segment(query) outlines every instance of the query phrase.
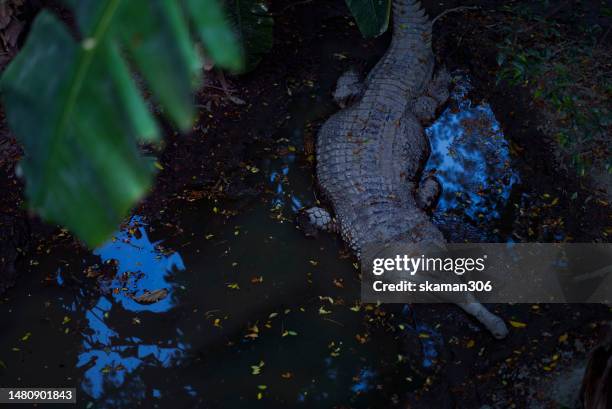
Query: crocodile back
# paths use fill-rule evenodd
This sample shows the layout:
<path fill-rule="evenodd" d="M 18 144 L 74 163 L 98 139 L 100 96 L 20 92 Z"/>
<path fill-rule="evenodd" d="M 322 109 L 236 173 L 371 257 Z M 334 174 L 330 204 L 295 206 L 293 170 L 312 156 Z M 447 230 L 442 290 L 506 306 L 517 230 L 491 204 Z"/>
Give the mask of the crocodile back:
<path fill-rule="evenodd" d="M 419 122 L 409 108 L 413 100 L 422 94 L 432 77 L 434 59 L 431 47 L 431 24 L 418 3 L 411 0 L 393 0 L 393 33 L 391 43 L 386 53 L 367 77 L 361 100 L 330 117 L 319 131 L 317 142 L 317 175 L 320 188 L 333 205 L 343 238 L 359 255 L 365 247 L 394 240 L 412 241 L 439 240 L 443 237 L 426 214 L 417 206 L 414 194 L 429 152 L 429 143 Z"/>

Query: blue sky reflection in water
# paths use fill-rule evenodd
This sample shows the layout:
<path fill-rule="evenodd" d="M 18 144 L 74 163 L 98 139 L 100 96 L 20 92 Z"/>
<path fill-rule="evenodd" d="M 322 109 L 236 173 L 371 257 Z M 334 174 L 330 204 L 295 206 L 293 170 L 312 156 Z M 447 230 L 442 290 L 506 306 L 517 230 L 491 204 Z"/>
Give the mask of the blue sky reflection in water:
<path fill-rule="evenodd" d="M 145 312 L 162 313 L 174 308 L 173 295 L 174 286 L 168 277 L 174 270 L 184 270 L 183 260 L 178 253 L 164 254 L 155 242 L 150 241 L 140 218 L 134 217 L 126 228 L 117 234 L 113 240 L 93 252 L 100 257 L 102 263 L 116 263 L 116 275 L 104 283 L 107 295 L 100 296 L 95 306 L 84 313 L 89 327 L 83 333 L 82 351 L 79 355 L 77 366 L 86 368 L 81 386 L 83 390 L 93 398 L 98 399 L 104 394 L 105 385 L 109 384 L 115 387 L 122 386 L 131 373 L 142 365 L 164 367 L 168 367 L 181 357 L 187 346 L 178 341 L 180 331 L 174 339 L 163 340 L 159 339 L 156 344 L 149 344 L 135 336 L 126 336 L 115 330 L 108 322 L 111 314 L 131 315 L 133 322 L 138 322 L 138 315 Z M 156 302 L 148 304 L 136 301 L 142 295 L 154 290 L 164 290 L 168 295 Z M 142 383 L 137 377 L 128 380 L 133 394 L 144 394 Z M 114 402 L 106 401 L 110 406 Z"/>
<path fill-rule="evenodd" d="M 454 76 L 455 85 L 452 92 L 449 106 L 432 125 L 425 129 L 431 143 L 431 154 L 426 166 L 426 172 L 434 170 L 443 187 L 443 192 L 434 214 L 434 221 L 440 226 L 450 227 L 447 237 L 452 241 L 496 241 L 500 238 L 490 233 L 493 229 L 509 199 L 514 184 L 519 181 L 518 173 L 512 168 L 509 145 L 489 104 L 485 102 L 474 104 L 468 97 L 471 87 L 469 79 L 464 73 L 456 72 Z M 466 226 L 459 232 L 453 231 L 453 226 Z"/>

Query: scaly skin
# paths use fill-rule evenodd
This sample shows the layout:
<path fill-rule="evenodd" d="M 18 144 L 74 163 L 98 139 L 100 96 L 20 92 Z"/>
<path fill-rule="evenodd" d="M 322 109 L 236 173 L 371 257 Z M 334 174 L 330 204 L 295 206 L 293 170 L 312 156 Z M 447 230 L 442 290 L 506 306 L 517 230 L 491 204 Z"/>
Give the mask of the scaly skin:
<path fill-rule="evenodd" d="M 444 247 L 444 237 L 419 204 L 423 202 L 417 192 L 424 165 L 431 151 L 421 121 L 431 120 L 437 107 L 448 98 L 446 76 L 433 77 L 434 57 L 431 46 L 431 23 L 418 3 L 411 0 L 393 0 L 393 32 L 390 48 L 369 74 L 356 101 L 330 117 L 319 131 L 317 143 L 317 175 L 320 188 L 335 210 L 335 226 L 364 264 L 366 255 L 380 254 L 383 249 L 401 249 L 402 244 L 427 243 Z M 458 304 L 479 320 L 498 338 L 505 337 L 507 329 L 503 321 L 489 312 L 468 293 L 465 302 Z"/>

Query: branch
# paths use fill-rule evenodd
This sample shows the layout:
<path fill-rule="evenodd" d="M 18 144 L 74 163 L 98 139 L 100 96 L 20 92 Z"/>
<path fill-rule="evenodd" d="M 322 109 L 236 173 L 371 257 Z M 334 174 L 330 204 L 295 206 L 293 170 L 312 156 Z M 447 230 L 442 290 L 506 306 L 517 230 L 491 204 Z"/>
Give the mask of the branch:
<path fill-rule="evenodd" d="M 462 11 L 467 10 L 472 10 L 479 9 L 479 7 L 477 6 L 461 6 L 449 9 L 448 9 L 444 11 L 437 16 L 432 20 L 432 27 L 435 23 L 435 22 L 447 14 L 454 12 Z"/>

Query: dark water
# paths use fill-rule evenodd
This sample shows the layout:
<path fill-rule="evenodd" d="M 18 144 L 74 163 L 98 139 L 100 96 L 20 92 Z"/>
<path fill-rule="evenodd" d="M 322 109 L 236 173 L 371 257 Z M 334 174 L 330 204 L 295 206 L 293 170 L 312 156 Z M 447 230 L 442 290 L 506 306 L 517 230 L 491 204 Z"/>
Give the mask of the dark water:
<path fill-rule="evenodd" d="M 294 212 L 315 202 L 311 169 L 300 165 L 291 147 L 301 145 L 307 122 L 327 116 L 335 109 L 327 97 L 318 96 L 323 103 L 320 112 L 309 111 L 314 101 L 300 97 L 291 109 L 292 117 L 278 135 L 279 144 L 286 145 L 288 154 L 259 164 L 255 171 L 267 179 L 272 193 L 268 199 L 235 213 L 231 203 L 202 201 L 185 206 L 179 231 L 151 225 L 136 215 L 110 242 L 94 251 L 91 260 L 82 260 L 64 251 L 51 249 L 35 269 L 52 278 L 41 283 L 39 274 L 27 274 L 0 304 L 0 384 L 4 386 L 65 386 L 78 387 L 78 408 L 239 408 L 334 407 L 371 407 L 374 402 L 391 402 L 423 383 L 423 372 L 435 362 L 442 336 L 419 320 L 407 306 L 398 308 L 394 317 L 380 307 L 359 305 L 359 279 L 356 267 L 335 236 L 323 235 L 316 240 L 305 239 L 293 224 Z M 458 237 L 493 238 L 488 233 L 502 215 L 517 176 L 510 166 L 508 148 L 493 113 L 488 105 L 473 105 L 467 97 L 469 81 L 458 73 L 453 103 L 428 131 L 434 150 L 427 169 L 435 168 L 446 190 L 434 218 L 443 228 L 468 223 L 474 229 L 467 231 L 450 230 Z M 405 337 L 419 338 L 421 349 L 411 363 L 402 347 Z M 80 285 L 70 277 L 83 277 L 84 273 L 97 277 L 98 286 Z"/>
<path fill-rule="evenodd" d="M 476 105 L 468 98 L 471 87 L 470 81 L 465 73 L 457 72 L 453 76 L 455 86 L 448 106 L 436 121 L 426 130 L 431 144 L 431 154 L 426 167 L 426 172 L 434 171 L 443 187 L 443 192 L 434 214 L 434 220 L 445 233 L 448 240 L 455 242 L 467 241 L 474 242 L 494 242 L 511 240 L 509 232 L 501 233 L 497 227 L 506 208 L 513 188 L 519 180 L 518 174 L 512 167 L 508 143 L 491 108 L 486 102 Z"/>

